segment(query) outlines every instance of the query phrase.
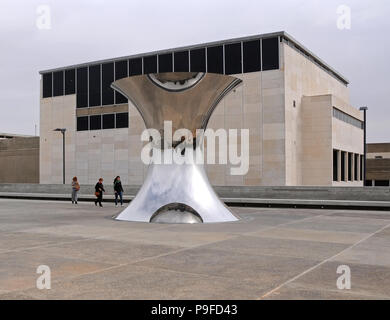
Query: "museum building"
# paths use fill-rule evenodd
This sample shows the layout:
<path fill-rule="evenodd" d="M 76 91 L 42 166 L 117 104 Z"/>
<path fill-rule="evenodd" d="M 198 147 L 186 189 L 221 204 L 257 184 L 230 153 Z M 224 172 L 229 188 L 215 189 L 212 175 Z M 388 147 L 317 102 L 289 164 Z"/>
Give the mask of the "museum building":
<path fill-rule="evenodd" d="M 66 181 L 71 181 L 72 176 L 77 176 L 81 184 L 94 184 L 100 176 L 111 182 L 115 176 L 120 175 L 124 185 L 139 185 L 143 183 L 147 168 L 142 162 L 140 156 L 144 144 L 140 137 L 145 127 L 139 112 L 125 97 L 111 88 L 112 82 L 126 77 L 143 74 L 169 72 L 206 72 L 233 75 L 244 82 L 220 101 L 209 121 L 208 128 L 249 129 L 249 172 L 240 176 L 230 174 L 231 165 L 220 164 L 206 165 L 206 171 L 212 185 L 246 186 L 363 186 L 363 180 L 364 125 L 362 112 L 350 105 L 348 80 L 285 32 L 277 32 L 145 53 L 41 71 L 40 120 L 40 184 L 62 184 L 62 135 L 53 129 L 66 127 Z"/>

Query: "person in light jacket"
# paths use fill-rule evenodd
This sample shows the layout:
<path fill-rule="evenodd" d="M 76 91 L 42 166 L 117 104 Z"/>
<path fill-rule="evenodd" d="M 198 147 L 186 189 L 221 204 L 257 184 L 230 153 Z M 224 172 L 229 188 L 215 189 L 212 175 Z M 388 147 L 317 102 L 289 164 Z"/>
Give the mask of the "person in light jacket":
<path fill-rule="evenodd" d="M 74 177 L 73 177 L 71 185 L 72 187 L 72 195 L 71 193 L 72 204 L 77 204 L 78 198 L 78 193 L 80 189 L 80 185 L 78 181 L 76 176 Z"/>

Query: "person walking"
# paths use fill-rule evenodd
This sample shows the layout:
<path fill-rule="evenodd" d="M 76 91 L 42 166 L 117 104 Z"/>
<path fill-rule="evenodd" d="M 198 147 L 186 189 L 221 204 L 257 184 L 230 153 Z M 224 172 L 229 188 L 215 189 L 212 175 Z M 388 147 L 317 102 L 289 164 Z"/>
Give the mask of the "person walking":
<path fill-rule="evenodd" d="M 95 186 L 95 194 L 96 198 L 95 202 L 95 206 L 97 206 L 97 203 L 99 203 L 99 207 L 103 207 L 102 204 L 103 196 L 103 192 L 105 192 L 105 190 L 103 184 L 103 178 L 99 178 L 99 179 Z"/>
<path fill-rule="evenodd" d="M 77 204 L 78 198 L 78 193 L 80 189 L 80 185 L 78 181 L 76 175 L 72 180 L 72 195 L 71 193 L 72 204 Z"/>
<path fill-rule="evenodd" d="M 113 184 L 115 196 L 115 207 L 118 207 L 118 196 L 119 196 L 122 208 L 123 206 L 123 193 L 124 191 L 121 182 L 120 176 L 117 176 L 114 180 L 114 184 Z"/>

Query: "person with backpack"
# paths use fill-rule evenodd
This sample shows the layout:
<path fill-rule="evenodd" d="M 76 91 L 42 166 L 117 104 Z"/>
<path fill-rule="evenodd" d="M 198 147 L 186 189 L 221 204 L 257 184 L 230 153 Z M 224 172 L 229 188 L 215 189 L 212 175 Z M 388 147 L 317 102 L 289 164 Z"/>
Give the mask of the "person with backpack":
<path fill-rule="evenodd" d="M 123 193 L 124 191 L 121 183 L 120 176 L 118 176 L 114 179 L 113 188 L 114 186 L 115 200 L 115 207 L 118 207 L 118 196 L 119 196 L 122 208 L 123 206 Z"/>
<path fill-rule="evenodd" d="M 80 189 L 80 185 L 78 181 L 76 176 L 74 177 L 73 177 L 71 185 L 72 187 L 72 195 L 71 193 L 72 204 L 77 204 L 78 198 L 78 193 Z"/>
<path fill-rule="evenodd" d="M 103 178 L 100 178 L 98 182 L 96 183 L 95 188 L 95 194 L 96 198 L 95 202 L 95 206 L 97 206 L 97 203 L 99 203 L 99 207 L 103 207 L 102 205 L 103 193 L 105 190 L 103 184 Z"/>

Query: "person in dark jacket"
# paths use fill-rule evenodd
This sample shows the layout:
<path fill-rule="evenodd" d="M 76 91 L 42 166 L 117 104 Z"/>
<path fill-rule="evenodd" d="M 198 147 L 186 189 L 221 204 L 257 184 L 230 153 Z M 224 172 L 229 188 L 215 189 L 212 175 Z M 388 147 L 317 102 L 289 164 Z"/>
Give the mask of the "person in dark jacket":
<path fill-rule="evenodd" d="M 115 195 L 115 207 L 119 206 L 118 205 L 118 196 L 119 196 L 121 204 L 122 207 L 123 205 L 123 193 L 124 191 L 121 183 L 120 176 L 117 176 L 114 180 L 114 184 L 113 184 Z"/>
<path fill-rule="evenodd" d="M 103 192 L 105 192 L 105 190 L 103 184 L 103 178 L 100 178 L 96 185 L 95 186 L 95 194 L 97 198 L 96 197 L 95 203 L 95 205 L 96 207 L 98 202 L 99 204 L 99 206 L 102 207 Z"/>

